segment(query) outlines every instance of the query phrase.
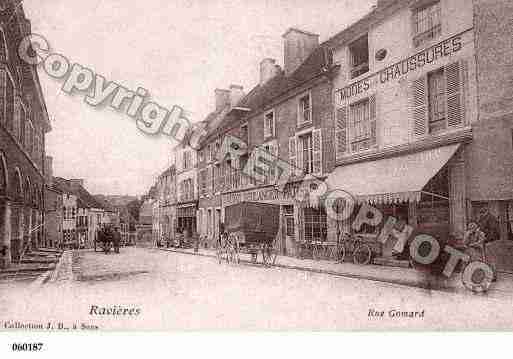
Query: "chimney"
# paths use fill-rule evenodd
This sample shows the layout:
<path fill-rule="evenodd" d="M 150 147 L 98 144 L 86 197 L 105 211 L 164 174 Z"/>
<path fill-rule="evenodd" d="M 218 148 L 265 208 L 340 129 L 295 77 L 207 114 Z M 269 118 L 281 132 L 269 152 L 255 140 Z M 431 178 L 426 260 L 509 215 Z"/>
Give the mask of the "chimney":
<path fill-rule="evenodd" d="M 230 103 L 231 107 L 235 107 L 240 100 L 241 100 L 244 95 L 243 86 L 237 85 L 232 84 L 230 87 Z"/>
<path fill-rule="evenodd" d="M 70 179 L 69 182 L 73 185 L 79 185 L 83 187 L 84 185 L 84 179 Z"/>
<path fill-rule="evenodd" d="M 264 84 L 275 76 L 279 74 L 281 70 L 279 65 L 277 65 L 275 59 L 269 58 L 264 58 L 260 63 L 260 85 Z"/>
<path fill-rule="evenodd" d="M 216 111 L 218 111 L 229 105 L 230 105 L 230 90 L 222 89 L 215 89 L 215 93 Z"/>
<path fill-rule="evenodd" d="M 49 156 L 45 156 L 44 170 L 45 172 L 45 181 L 47 186 L 52 186 L 53 182 L 53 157 Z"/>
<path fill-rule="evenodd" d="M 294 72 L 306 59 L 319 44 L 319 35 L 298 29 L 290 28 L 282 36 L 284 40 L 284 67 L 285 75 L 288 76 Z"/>

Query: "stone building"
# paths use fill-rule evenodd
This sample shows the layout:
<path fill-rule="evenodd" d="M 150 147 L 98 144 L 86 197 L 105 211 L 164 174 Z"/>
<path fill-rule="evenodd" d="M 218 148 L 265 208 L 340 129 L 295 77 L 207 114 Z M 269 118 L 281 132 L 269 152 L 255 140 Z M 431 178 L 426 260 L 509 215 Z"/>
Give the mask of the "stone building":
<path fill-rule="evenodd" d="M 42 245 L 45 247 L 56 248 L 60 248 L 63 241 L 63 192 L 55 185 L 53 180 L 52 157 L 46 155 L 45 164 L 45 187 L 44 194 L 45 198 L 44 201 L 45 205 L 44 210 L 45 210 L 44 223 L 44 239 Z"/>
<path fill-rule="evenodd" d="M 393 215 L 425 233 L 430 233 L 445 242 L 461 239 L 468 222 L 477 218 L 482 207 L 489 207 L 500 220 L 503 238 L 507 237 L 507 206 L 513 195 L 511 108 L 511 71 L 512 6 L 502 1 L 434 0 L 426 1 L 382 0 L 369 14 L 336 35 L 327 42 L 340 69 L 334 81 L 333 97 L 335 106 L 336 168 L 326 181 L 330 187 L 342 189 L 354 195 L 359 203 L 369 202 L 387 215 Z M 375 236 L 381 227 L 363 227 L 360 234 Z M 390 254 L 385 247 L 385 255 Z"/>
<path fill-rule="evenodd" d="M 173 231 L 178 231 L 182 233 L 187 230 L 190 235 L 196 234 L 196 213 L 198 201 L 197 180 L 197 153 L 189 144 L 188 135 L 183 142 L 174 148 L 174 161 L 176 188 L 176 220 Z"/>
<path fill-rule="evenodd" d="M 157 213 L 154 214 L 158 220 L 157 238 L 161 244 L 166 244 L 175 237 L 175 233 L 178 221 L 176 207 L 177 200 L 176 185 L 176 172 L 175 167 L 173 164 L 163 172 L 157 179 L 157 200 L 156 202 L 158 206 Z"/>
<path fill-rule="evenodd" d="M 222 121 L 210 131 L 202 142 L 199 152 L 200 170 L 199 188 L 200 196 L 213 199 L 212 212 L 204 211 L 201 218 L 211 233 L 216 234 L 217 217 L 224 221 L 224 207 L 243 201 L 253 201 L 280 205 L 280 225 L 277 241 L 282 253 L 295 254 L 302 241 L 327 240 L 327 219 L 325 211 L 315 203 L 296 200 L 296 195 L 305 184 L 324 179 L 333 167 L 333 139 L 334 133 L 333 110 L 331 98 L 332 88 L 331 81 L 338 68 L 332 64 L 328 48 L 318 43 L 318 35 L 298 29 L 291 28 L 283 35 L 284 57 L 283 70 L 274 59 L 261 60 L 259 83 L 222 117 Z M 305 174 L 292 177 L 283 190 L 275 187 L 279 176 L 276 170 L 268 171 L 264 177 L 258 179 L 244 174 L 244 169 L 257 167 L 257 149 L 270 155 L 273 169 L 278 159 L 289 162 L 295 173 Z M 217 154 L 227 135 L 236 137 L 248 146 L 246 152 L 237 158 L 218 158 Z"/>
<path fill-rule="evenodd" d="M 218 178 L 221 170 L 225 171 L 225 167 L 220 168 L 215 156 L 216 151 L 220 148 L 221 143 L 220 139 L 214 139 L 216 140 L 203 142 L 198 150 L 198 202 L 197 223 L 198 233 L 202 238 L 206 238 L 208 243 L 212 243 L 213 239 L 219 234 L 219 226 L 221 219 L 221 195 L 219 183 L 214 180 Z M 215 110 L 210 113 L 202 123 L 204 130 L 208 133 L 214 132 L 223 121 L 226 115 L 236 107 L 238 103 L 244 95 L 243 88 L 238 85 L 231 85 L 229 90 L 225 89 L 215 89 Z"/>
<path fill-rule="evenodd" d="M 51 128 L 36 69 L 21 60 L 18 55 L 18 46 L 22 38 L 31 32 L 30 22 L 25 16 L 22 4 L 14 1 L 3 1 L 0 13 L 0 88 L 3 92 L 0 96 L 0 254 L 0 267 L 5 267 L 20 260 L 24 252 L 37 246 L 43 238 L 42 222 L 43 224 L 45 135 Z"/>

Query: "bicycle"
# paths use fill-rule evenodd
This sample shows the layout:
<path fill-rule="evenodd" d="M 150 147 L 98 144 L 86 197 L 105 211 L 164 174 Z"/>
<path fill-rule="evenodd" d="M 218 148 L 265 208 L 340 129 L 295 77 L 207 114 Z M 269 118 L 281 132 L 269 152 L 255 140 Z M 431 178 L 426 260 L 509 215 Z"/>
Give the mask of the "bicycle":
<path fill-rule="evenodd" d="M 337 258 L 339 263 L 343 263 L 348 253 L 352 253 L 352 258 L 354 263 L 362 265 L 366 265 L 370 263 L 372 256 L 372 251 L 369 245 L 364 243 L 364 238 L 360 235 L 352 235 L 348 233 L 344 233 L 341 240 L 337 244 Z"/>

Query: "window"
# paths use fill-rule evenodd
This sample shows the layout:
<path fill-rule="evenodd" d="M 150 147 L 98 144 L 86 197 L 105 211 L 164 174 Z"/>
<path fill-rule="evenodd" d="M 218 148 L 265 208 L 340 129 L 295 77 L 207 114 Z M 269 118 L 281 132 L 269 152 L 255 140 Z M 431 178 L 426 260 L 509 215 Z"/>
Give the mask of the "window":
<path fill-rule="evenodd" d="M 311 107 L 310 94 L 306 94 L 308 95 L 302 96 L 299 100 L 299 125 L 302 125 L 306 123 L 311 123 L 312 119 L 311 112 Z"/>
<path fill-rule="evenodd" d="M 428 74 L 429 112 L 429 133 L 445 129 L 447 125 L 446 118 L 446 99 L 445 82 L 444 69 L 442 68 Z"/>
<path fill-rule="evenodd" d="M 294 207 L 289 205 L 285 206 L 283 206 L 284 211 L 284 215 L 286 227 L 286 236 L 288 236 L 293 237 L 295 232 L 294 225 Z"/>
<path fill-rule="evenodd" d="M 440 2 L 436 2 L 425 6 L 414 9 L 413 18 L 414 44 L 416 47 L 427 41 L 428 41 L 437 37 L 441 34 L 441 11 Z"/>
<path fill-rule="evenodd" d="M 248 145 L 249 139 L 248 125 L 246 124 L 245 124 L 241 126 L 241 132 L 240 130 L 241 136 L 241 140 L 244 141 L 245 144 Z"/>
<path fill-rule="evenodd" d="M 365 99 L 350 106 L 350 113 L 352 133 L 351 136 L 351 151 L 358 151 L 368 149 L 370 144 L 371 131 L 370 130 L 370 112 L 369 99 Z"/>
<path fill-rule="evenodd" d="M 274 110 L 270 110 L 272 111 L 267 112 L 264 117 L 264 138 L 274 137 L 275 133 L 275 118 Z"/>
<path fill-rule="evenodd" d="M 204 149 L 200 150 L 198 152 L 198 160 L 199 162 L 203 162 L 205 158 L 204 155 Z"/>
<path fill-rule="evenodd" d="M 300 145 L 302 150 L 302 162 L 301 166 L 304 173 L 307 174 L 313 173 L 313 153 L 312 138 L 312 134 L 310 133 L 305 135 L 299 136 Z"/>
<path fill-rule="evenodd" d="M 369 58 L 368 35 L 366 34 L 349 45 L 350 59 L 351 70 L 350 71 L 350 79 L 355 78 L 369 71 Z"/>
<path fill-rule="evenodd" d="M 191 152 L 189 151 L 184 151 L 183 156 L 183 166 L 184 170 L 186 170 L 192 167 L 191 158 Z"/>
<path fill-rule="evenodd" d="M 305 231 L 304 233 L 304 237 L 306 241 L 326 241 L 327 237 L 327 219 L 325 210 L 322 207 L 318 209 L 312 208 L 304 208 L 304 227 Z"/>

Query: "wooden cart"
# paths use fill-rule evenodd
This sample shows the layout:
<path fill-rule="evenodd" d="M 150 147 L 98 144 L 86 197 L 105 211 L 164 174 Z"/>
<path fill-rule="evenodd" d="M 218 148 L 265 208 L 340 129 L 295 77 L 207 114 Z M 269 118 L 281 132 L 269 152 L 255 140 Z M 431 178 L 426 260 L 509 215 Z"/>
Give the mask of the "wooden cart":
<path fill-rule="evenodd" d="M 263 265 L 271 265 L 275 263 L 277 254 L 275 246 L 275 240 L 279 225 L 279 219 L 280 209 L 279 205 L 275 205 L 255 202 L 243 202 L 225 207 L 225 231 L 221 236 L 221 240 L 218 246 L 218 258 L 220 263 L 224 258 L 229 262 L 236 263 L 240 262 L 239 253 L 249 253 L 253 263 L 257 263 L 260 253 Z"/>

